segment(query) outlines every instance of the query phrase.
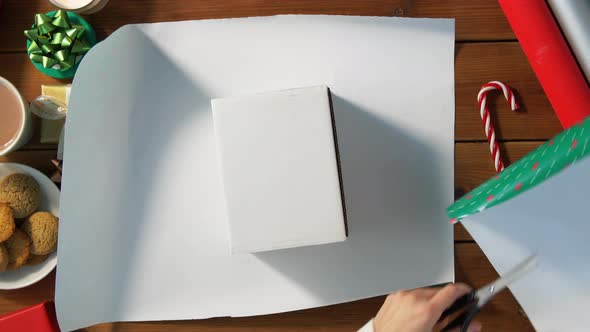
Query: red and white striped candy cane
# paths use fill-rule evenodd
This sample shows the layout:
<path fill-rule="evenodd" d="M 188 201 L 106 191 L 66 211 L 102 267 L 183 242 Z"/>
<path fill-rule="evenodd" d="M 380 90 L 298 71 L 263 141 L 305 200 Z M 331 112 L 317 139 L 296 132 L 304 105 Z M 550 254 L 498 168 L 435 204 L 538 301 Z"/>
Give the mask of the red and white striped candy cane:
<path fill-rule="evenodd" d="M 517 104 L 513 93 L 509 87 L 503 83 L 498 81 L 492 81 L 483 85 L 478 94 L 478 102 L 480 109 L 480 113 L 489 145 L 496 172 L 501 172 L 504 168 L 498 145 L 496 141 L 495 132 L 492 124 L 489 110 L 486 101 L 488 93 L 494 90 L 501 90 L 513 111 L 518 109 L 519 105 Z"/>

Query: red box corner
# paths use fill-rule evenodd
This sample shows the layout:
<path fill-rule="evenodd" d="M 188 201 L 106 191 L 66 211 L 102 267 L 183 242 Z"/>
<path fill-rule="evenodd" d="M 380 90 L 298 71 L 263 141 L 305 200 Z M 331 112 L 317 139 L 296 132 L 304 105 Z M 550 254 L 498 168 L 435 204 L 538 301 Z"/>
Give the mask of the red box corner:
<path fill-rule="evenodd" d="M 56 317 L 54 303 L 52 302 L 45 302 L 29 307 L 1 316 L 0 317 L 0 331 L 13 332 L 60 332 Z"/>

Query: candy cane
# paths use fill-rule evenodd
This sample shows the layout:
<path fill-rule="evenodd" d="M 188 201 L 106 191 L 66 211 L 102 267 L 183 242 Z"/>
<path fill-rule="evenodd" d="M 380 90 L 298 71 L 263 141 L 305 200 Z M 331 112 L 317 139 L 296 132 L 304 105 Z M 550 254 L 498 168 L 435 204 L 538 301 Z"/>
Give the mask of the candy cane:
<path fill-rule="evenodd" d="M 491 120 L 490 113 L 486 101 L 488 92 L 495 90 L 502 90 L 504 96 L 509 103 L 512 111 L 516 110 L 520 107 L 516 102 L 514 95 L 509 87 L 503 83 L 498 81 L 491 81 L 482 86 L 482 87 L 478 94 L 478 102 L 480 109 L 480 113 L 486 136 L 489 143 L 490 150 L 496 171 L 499 173 L 505 168 L 500 155 L 499 147 L 496 141 L 495 132 Z"/>

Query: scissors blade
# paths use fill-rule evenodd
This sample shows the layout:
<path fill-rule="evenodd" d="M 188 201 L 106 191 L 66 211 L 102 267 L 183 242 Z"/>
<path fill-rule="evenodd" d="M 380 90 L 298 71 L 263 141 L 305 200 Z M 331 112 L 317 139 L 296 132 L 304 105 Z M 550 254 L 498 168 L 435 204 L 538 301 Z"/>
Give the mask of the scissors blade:
<path fill-rule="evenodd" d="M 493 282 L 477 290 L 476 294 L 478 299 L 480 303 L 485 303 L 492 297 L 496 294 L 501 291 L 514 281 L 519 279 L 530 271 L 538 265 L 538 259 L 536 255 L 531 255 L 521 263 L 505 274 Z"/>

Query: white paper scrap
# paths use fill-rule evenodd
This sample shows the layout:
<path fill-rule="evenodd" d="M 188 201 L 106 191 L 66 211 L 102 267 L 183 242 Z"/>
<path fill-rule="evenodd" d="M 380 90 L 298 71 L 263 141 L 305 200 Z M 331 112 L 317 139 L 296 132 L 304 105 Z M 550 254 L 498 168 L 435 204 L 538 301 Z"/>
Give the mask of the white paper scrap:
<path fill-rule="evenodd" d="M 590 158 L 586 158 L 559 174 L 511 200 L 463 220 L 463 224 L 480 246 L 500 275 L 504 274 L 531 254 L 538 254 L 539 265 L 532 271 L 509 287 L 537 331 L 544 332 L 566 331 L 575 332 L 589 331 L 590 319 L 588 312 L 590 305 L 590 243 L 587 238 L 590 233 L 590 214 L 588 210 L 588 200 L 590 196 Z"/>
<path fill-rule="evenodd" d="M 75 75 L 66 126 L 56 293 L 56 306 L 61 329 L 68 330 L 107 321 L 166 320 L 267 314 L 327 305 L 388 293 L 392 291 L 452 281 L 454 276 L 452 227 L 446 222 L 445 207 L 453 201 L 454 75 L 454 20 L 407 18 L 297 15 L 150 24 L 125 26 L 89 51 Z M 231 255 L 210 103 L 213 98 L 316 85 L 331 87 L 342 167 L 349 235 L 345 242 L 253 254 Z"/>

